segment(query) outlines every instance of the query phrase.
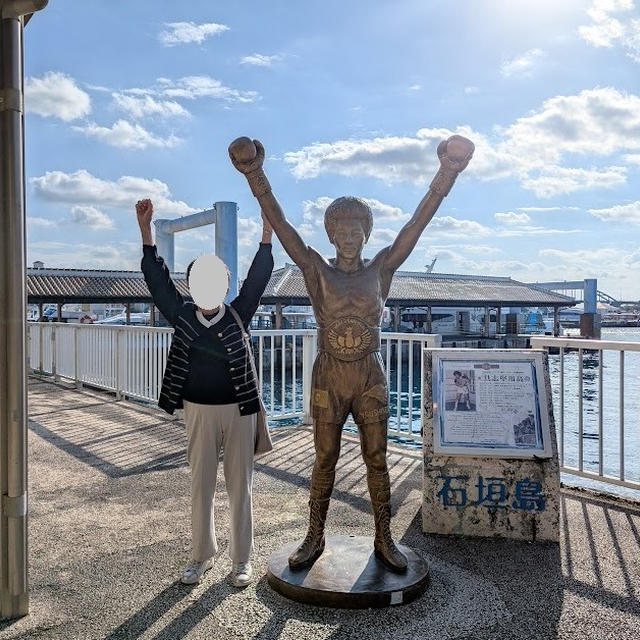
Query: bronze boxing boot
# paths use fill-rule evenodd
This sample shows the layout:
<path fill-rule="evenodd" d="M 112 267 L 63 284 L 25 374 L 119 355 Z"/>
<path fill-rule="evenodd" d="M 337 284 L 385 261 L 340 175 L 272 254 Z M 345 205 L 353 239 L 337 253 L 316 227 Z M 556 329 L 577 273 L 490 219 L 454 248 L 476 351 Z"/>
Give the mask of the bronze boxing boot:
<path fill-rule="evenodd" d="M 321 472 L 314 469 L 312 473 L 309 504 L 310 510 L 309 525 L 307 534 L 300 546 L 290 555 L 288 562 L 291 569 L 298 569 L 309 566 L 314 563 L 324 550 L 325 542 L 324 534 L 325 522 L 335 477 L 335 470 L 330 472 Z"/>
<path fill-rule="evenodd" d="M 391 512 L 390 507 L 390 484 L 388 472 L 367 472 L 367 478 L 374 516 L 375 528 L 374 550 L 376 557 L 394 572 L 401 573 L 407 570 L 407 558 L 397 547 L 391 536 L 390 523 Z"/>

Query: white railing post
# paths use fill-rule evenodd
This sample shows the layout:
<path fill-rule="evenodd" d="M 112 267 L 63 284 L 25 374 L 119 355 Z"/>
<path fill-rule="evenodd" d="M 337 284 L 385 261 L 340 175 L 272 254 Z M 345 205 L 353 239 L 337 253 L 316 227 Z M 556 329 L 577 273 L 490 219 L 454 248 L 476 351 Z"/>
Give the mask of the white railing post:
<path fill-rule="evenodd" d="M 313 422 L 310 411 L 311 399 L 311 381 L 314 356 L 315 331 L 314 334 L 306 334 L 302 336 L 302 388 L 303 404 L 302 411 L 303 415 L 302 420 L 303 424 L 307 425 Z"/>
<path fill-rule="evenodd" d="M 51 336 L 52 362 L 52 373 L 54 381 L 57 382 L 58 380 L 57 372 L 56 343 L 56 338 L 55 323 L 51 323 L 52 325 L 51 332 Z"/>
<path fill-rule="evenodd" d="M 39 353 L 39 373 L 42 374 L 43 372 L 43 354 L 44 350 L 43 343 L 43 328 L 42 323 L 38 323 L 39 331 L 39 341 L 38 345 Z"/>
<path fill-rule="evenodd" d="M 121 343 L 120 336 L 122 332 L 118 329 L 116 329 L 115 340 L 115 389 L 116 401 L 122 400 L 121 387 L 120 363 L 121 361 L 120 353 L 121 347 Z"/>
<path fill-rule="evenodd" d="M 31 365 L 31 357 L 32 339 L 31 330 L 28 324 L 26 327 L 26 366 L 27 376 L 32 372 Z"/>
<path fill-rule="evenodd" d="M 78 329 L 78 325 L 74 325 L 73 334 L 73 341 L 74 363 L 74 380 L 76 388 L 78 388 Z"/>

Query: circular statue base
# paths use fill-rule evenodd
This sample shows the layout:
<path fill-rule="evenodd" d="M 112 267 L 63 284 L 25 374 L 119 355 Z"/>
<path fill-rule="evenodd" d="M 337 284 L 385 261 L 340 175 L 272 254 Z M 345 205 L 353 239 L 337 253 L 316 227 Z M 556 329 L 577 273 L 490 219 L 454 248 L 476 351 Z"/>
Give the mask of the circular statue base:
<path fill-rule="evenodd" d="M 292 571 L 288 564 L 288 557 L 297 548 L 301 541 L 288 544 L 272 554 L 269 561 L 267 579 L 273 590 L 290 599 L 312 605 L 341 608 L 361 608 L 380 607 L 408 603 L 423 594 L 429 583 L 429 568 L 425 561 L 409 548 L 400 544 L 396 545 L 407 556 L 408 568 L 405 573 L 394 573 L 374 556 L 373 537 L 351 536 L 327 536 L 324 552 L 311 567 Z"/>

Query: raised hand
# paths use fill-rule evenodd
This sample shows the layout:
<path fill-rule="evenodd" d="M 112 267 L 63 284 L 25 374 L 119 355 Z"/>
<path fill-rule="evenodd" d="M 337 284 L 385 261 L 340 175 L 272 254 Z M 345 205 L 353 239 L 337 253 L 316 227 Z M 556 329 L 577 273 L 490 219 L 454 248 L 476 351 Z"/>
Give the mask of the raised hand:
<path fill-rule="evenodd" d="M 443 198 L 448 194 L 458 175 L 465 169 L 472 157 L 475 147 L 473 143 L 468 139 L 458 135 L 453 135 L 447 140 L 440 143 L 437 148 L 437 152 L 440 162 L 440 167 L 429 187 L 430 191 L 438 195 Z"/>
<path fill-rule="evenodd" d="M 142 229 L 150 228 L 152 218 L 153 214 L 153 205 L 151 199 L 141 199 L 136 204 L 136 212 L 139 226 Z"/>
<path fill-rule="evenodd" d="M 228 149 L 231 160 L 236 169 L 242 173 L 247 174 L 254 172 L 262 167 L 265 153 L 263 145 L 257 140 L 252 140 L 247 137 L 239 137 L 230 144 Z"/>
<path fill-rule="evenodd" d="M 472 157 L 475 147 L 473 143 L 465 137 L 458 135 L 453 135 L 447 140 L 442 142 L 438 145 L 437 152 L 443 170 L 459 173 L 465 169 Z"/>

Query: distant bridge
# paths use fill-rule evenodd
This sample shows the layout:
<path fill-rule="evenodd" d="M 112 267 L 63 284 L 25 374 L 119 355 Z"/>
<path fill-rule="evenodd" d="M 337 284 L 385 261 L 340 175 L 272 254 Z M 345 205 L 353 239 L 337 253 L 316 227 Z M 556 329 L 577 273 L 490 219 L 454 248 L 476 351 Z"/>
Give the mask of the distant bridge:
<path fill-rule="evenodd" d="M 594 290 L 595 290 L 597 302 L 601 302 L 609 304 L 613 306 L 620 306 L 623 304 L 636 304 L 638 301 L 621 301 L 598 289 L 596 279 L 584 279 L 586 280 L 544 282 L 530 283 L 535 286 L 561 293 L 571 296 L 579 303 L 590 299 L 589 292 L 592 296 Z"/>

